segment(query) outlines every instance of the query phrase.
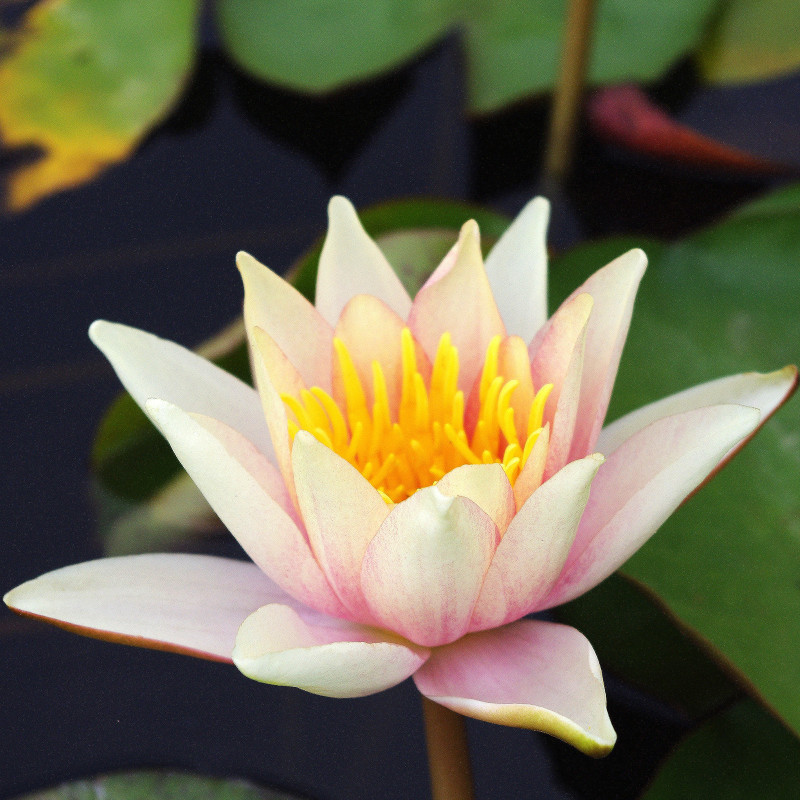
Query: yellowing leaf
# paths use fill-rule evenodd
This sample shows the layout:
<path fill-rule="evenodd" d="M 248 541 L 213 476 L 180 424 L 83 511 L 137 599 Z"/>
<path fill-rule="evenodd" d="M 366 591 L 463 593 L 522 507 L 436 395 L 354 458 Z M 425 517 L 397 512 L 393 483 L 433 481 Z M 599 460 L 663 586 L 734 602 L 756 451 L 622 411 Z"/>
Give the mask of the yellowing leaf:
<path fill-rule="evenodd" d="M 46 0 L 29 10 L 19 30 L 4 38 L 4 56 L 0 64 L 0 135 L 7 147 L 37 146 L 44 151 L 41 159 L 20 169 L 11 176 L 7 189 L 7 207 L 20 211 L 51 193 L 80 184 L 126 156 L 133 150 L 149 128 L 165 114 L 182 87 L 194 58 L 194 32 L 198 0 L 143 0 L 133 3 L 123 0 Z"/>

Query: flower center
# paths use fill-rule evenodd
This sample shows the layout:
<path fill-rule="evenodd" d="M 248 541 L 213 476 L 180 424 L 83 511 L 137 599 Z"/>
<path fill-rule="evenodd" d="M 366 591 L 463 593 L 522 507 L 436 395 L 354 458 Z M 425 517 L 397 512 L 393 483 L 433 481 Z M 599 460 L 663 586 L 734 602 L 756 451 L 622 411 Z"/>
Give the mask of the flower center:
<path fill-rule="evenodd" d="M 362 383 L 346 345 L 336 337 L 333 344 L 341 373 L 344 393 L 343 408 L 319 386 L 302 391 L 299 398 L 284 394 L 280 396 L 295 418 L 289 420 L 290 439 L 303 428 L 358 469 L 384 497 L 387 502 L 401 502 L 419 489 L 436 483 L 446 473 L 464 464 L 501 464 L 512 485 L 523 468 L 542 429 L 543 410 L 553 384 L 544 385 L 534 394 L 523 431 L 517 427 L 513 396 L 520 383 L 498 374 L 500 335 L 493 338 L 488 346 L 479 386 L 479 401 L 474 418 L 465 428 L 465 400 L 463 391 L 458 389 L 459 357 L 448 332 L 441 335 L 429 382 L 418 370 L 413 337 L 406 327 L 401 333 L 402 371 L 401 393 L 397 413 L 392 415 L 383 368 L 377 361 L 372 361 L 373 402 L 370 410 Z"/>

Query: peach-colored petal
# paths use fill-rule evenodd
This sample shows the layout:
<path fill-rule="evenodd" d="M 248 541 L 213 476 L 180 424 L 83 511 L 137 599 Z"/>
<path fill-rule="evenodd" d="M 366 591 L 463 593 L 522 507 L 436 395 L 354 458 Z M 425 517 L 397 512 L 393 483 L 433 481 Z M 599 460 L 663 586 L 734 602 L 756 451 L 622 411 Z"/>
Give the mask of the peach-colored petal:
<path fill-rule="evenodd" d="M 603 460 L 602 456 L 594 455 L 581 460 L 571 462 L 538 489 L 515 516 L 497 549 L 487 572 L 471 621 L 470 630 L 493 628 L 518 619 L 532 612 L 553 587 L 566 561 L 588 498 L 591 483 Z"/>
<path fill-rule="evenodd" d="M 614 451 L 600 469 L 591 489 L 590 497 L 565 567 L 555 587 L 542 605 L 548 607 L 565 602 L 587 591 L 608 576 L 638 550 L 687 496 L 706 478 L 733 447 L 758 427 L 760 415 L 757 409 L 734 405 L 718 405 L 688 411 L 656 421 L 635 434 Z"/>
<path fill-rule="evenodd" d="M 3 600 L 12 609 L 88 636 L 156 649 L 174 651 L 209 659 L 230 662 L 237 630 L 246 617 L 261 605 L 270 602 L 293 603 L 291 599 L 252 563 L 202 555 L 174 554 L 145 554 L 95 560 L 58 569 L 21 585 L 7 594 Z"/>
<path fill-rule="evenodd" d="M 545 407 L 544 419 L 553 422 L 544 477 L 545 480 L 564 466 L 569 459 L 571 445 L 578 418 L 583 372 L 587 366 L 585 353 L 586 339 L 594 302 L 590 295 L 583 293 L 572 297 L 563 304 L 537 335 L 531 345 L 531 370 L 534 383 L 537 389 L 548 383 L 554 384 Z"/>
<path fill-rule="evenodd" d="M 346 304 L 356 295 L 367 294 L 379 298 L 403 319 L 407 319 L 411 306 L 411 299 L 394 271 L 379 248 L 364 230 L 352 204 L 344 197 L 336 196 L 331 199 L 328 210 L 329 227 L 320 258 L 316 287 L 316 307 L 325 319 L 334 327 Z"/>
<path fill-rule="evenodd" d="M 289 514 L 270 494 L 274 489 L 276 481 L 275 471 L 250 443 L 234 431 L 215 420 L 186 412 L 164 401 L 150 401 L 145 405 L 148 413 L 169 442 L 179 459 L 219 517 L 257 565 L 284 590 L 305 604 L 333 613 L 342 613 L 343 608 L 310 551 L 307 541 Z"/>
<path fill-rule="evenodd" d="M 517 477 L 513 488 L 517 510 L 520 509 L 532 494 L 542 483 L 549 449 L 550 425 L 548 422 L 541 431 L 523 468 Z"/>
<path fill-rule="evenodd" d="M 649 404 L 630 413 L 608 425 L 602 431 L 597 442 L 597 450 L 608 455 L 638 431 L 660 418 L 701 407 L 729 403 L 757 408 L 761 411 L 761 425 L 765 422 L 793 392 L 797 384 L 797 367 L 788 366 L 780 370 L 766 374 L 751 372 L 718 379 L 691 388 Z"/>
<path fill-rule="evenodd" d="M 315 694 L 340 698 L 364 696 L 390 688 L 413 674 L 429 655 L 429 651 L 386 633 L 342 620 L 295 610 L 285 605 L 265 605 L 246 619 L 239 631 L 233 655 L 234 664 L 248 677 L 258 681 L 277 685 L 294 686 Z"/>
<path fill-rule="evenodd" d="M 500 464 L 472 464 L 459 467 L 445 474 L 436 484 L 441 493 L 450 497 L 462 496 L 471 500 L 490 517 L 496 526 L 500 537 L 504 534 L 516 511 L 513 491 L 504 470 Z"/>
<path fill-rule="evenodd" d="M 396 420 L 401 395 L 403 370 L 401 334 L 406 322 L 380 300 L 370 295 L 357 295 L 347 303 L 337 324 L 335 333 L 347 347 L 362 384 L 370 410 L 374 401 L 373 380 L 373 362 L 380 364 L 385 379 L 392 421 Z M 335 398 L 340 405 L 344 405 L 344 391 L 339 360 L 334 358 L 333 367 L 333 389 Z M 427 385 L 432 366 L 421 346 L 415 343 L 417 368 Z"/>
<path fill-rule="evenodd" d="M 414 680 L 422 695 L 461 714 L 494 723 L 542 731 L 558 738 L 595 757 L 606 755 L 617 740 L 606 709 L 606 699 L 600 666 L 590 643 L 576 630 L 568 626 L 542 621 L 524 620 L 490 631 L 468 635 L 459 641 L 433 651 L 429 660 L 415 673 Z"/>
<path fill-rule="evenodd" d="M 393 508 L 366 550 L 361 579 L 364 595 L 376 619 L 382 626 L 394 631 L 419 644 L 432 646 L 455 640 L 465 632 L 497 539 L 497 530 L 491 519 L 472 501 L 464 497 L 448 497 L 433 486 L 421 490 Z"/>
<path fill-rule="evenodd" d="M 371 617 L 366 607 L 360 586 L 361 564 L 368 545 L 389 513 L 389 507 L 380 494 L 355 468 L 306 431 L 299 431 L 294 438 L 292 457 L 297 495 L 311 546 L 332 587 L 355 619 L 369 622 Z"/>
<path fill-rule="evenodd" d="M 480 249 L 478 225 L 470 220 L 462 228 L 455 262 L 450 270 L 435 282 L 426 284 L 416 296 L 408 320 L 411 331 L 432 360 L 435 356 L 441 335 L 446 331 L 450 332 L 452 344 L 458 348 L 460 365 L 459 384 L 467 396 L 481 370 L 489 342 L 496 335 L 506 335 L 486 274 Z"/>
<path fill-rule="evenodd" d="M 581 397 L 570 459 L 581 458 L 593 451 L 604 420 L 631 318 L 635 295 L 647 264 L 647 258 L 641 250 L 634 249 L 616 259 L 590 277 L 574 294 L 585 292 L 593 297 L 594 305 L 587 329 L 585 355 L 585 366 L 581 388 Z"/>
<path fill-rule="evenodd" d="M 245 436 L 268 458 L 275 461 L 268 430 L 264 422 L 257 393 L 249 386 L 232 375 L 194 353 L 172 342 L 128 326 L 99 320 L 90 325 L 89 334 L 91 339 L 110 361 L 122 383 L 141 407 L 151 398 L 162 399 L 186 409 L 219 419 Z"/>
<path fill-rule="evenodd" d="M 549 201 L 537 196 L 526 205 L 494 246 L 486 259 L 486 271 L 499 310 L 507 331 L 522 338 L 526 343 L 530 342 L 547 319 L 547 263 L 546 234 L 550 211 Z"/>
<path fill-rule="evenodd" d="M 306 385 L 318 385 L 325 389 L 329 387 L 332 328 L 314 306 L 290 284 L 245 252 L 239 252 L 236 261 L 242 277 L 245 291 L 244 310 L 245 326 L 252 345 L 252 332 L 254 328 L 260 328 L 267 332 L 298 371 Z"/>
<path fill-rule="evenodd" d="M 510 336 L 501 342 L 498 352 L 498 374 L 504 377 L 505 381 L 516 380 L 519 384 L 513 394 L 513 405 L 515 412 L 515 424 L 518 432 L 526 431 L 530 407 L 535 395 L 527 344 L 519 336 Z"/>

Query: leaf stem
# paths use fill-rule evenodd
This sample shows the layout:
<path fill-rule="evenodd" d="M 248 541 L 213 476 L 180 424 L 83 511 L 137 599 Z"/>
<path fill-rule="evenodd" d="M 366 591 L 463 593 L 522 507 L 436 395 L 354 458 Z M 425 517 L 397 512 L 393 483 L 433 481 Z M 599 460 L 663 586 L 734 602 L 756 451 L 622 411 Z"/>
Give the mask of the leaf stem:
<path fill-rule="evenodd" d="M 585 84 L 594 15 L 595 0 L 568 0 L 568 5 L 562 49 L 560 68 L 554 95 L 542 177 L 542 184 L 561 187 L 569 171 L 573 155 L 576 129 L 583 90 Z"/>
<path fill-rule="evenodd" d="M 423 697 L 422 701 L 432 793 L 433 800 L 473 800 L 474 796 L 466 730 L 463 717 L 447 708 Z"/>

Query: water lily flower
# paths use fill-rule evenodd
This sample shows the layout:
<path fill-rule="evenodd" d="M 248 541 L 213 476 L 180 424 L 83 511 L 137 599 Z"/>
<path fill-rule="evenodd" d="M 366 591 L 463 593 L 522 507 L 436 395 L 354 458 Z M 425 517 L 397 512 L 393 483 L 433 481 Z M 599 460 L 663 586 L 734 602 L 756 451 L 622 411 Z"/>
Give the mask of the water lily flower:
<path fill-rule="evenodd" d="M 130 392 L 169 441 L 179 459 L 253 563 L 200 555 L 154 554 L 98 560 L 54 571 L 10 591 L 4 601 L 16 610 L 89 635 L 230 662 L 256 680 L 335 697 L 366 696 L 412 677 L 423 696 L 467 716 L 548 732 L 595 756 L 608 752 L 615 742 L 598 661 L 589 642 L 575 628 L 526 616 L 570 600 L 601 582 L 649 538 L 679 504 L 716 470 L 786 398 L 796 383 L 797 369 L 722 378 L 644 407 L 602 428 L 646 256 L 639 249 L 626 253 L 591 276 L 548 320 L 546 301 L 546 200 L 531 201 L 483 261 L 476 222 L 466 222 L 456 243 L 413 300 L 344 197 L 330 201 L 330 226 L 319 264 L 315 305 L 246 253 L 237 257 L 245 288 L 244 314 L 257 390 L 178 345 L 126 326 L 96 321 L 89 332 Z"/>

